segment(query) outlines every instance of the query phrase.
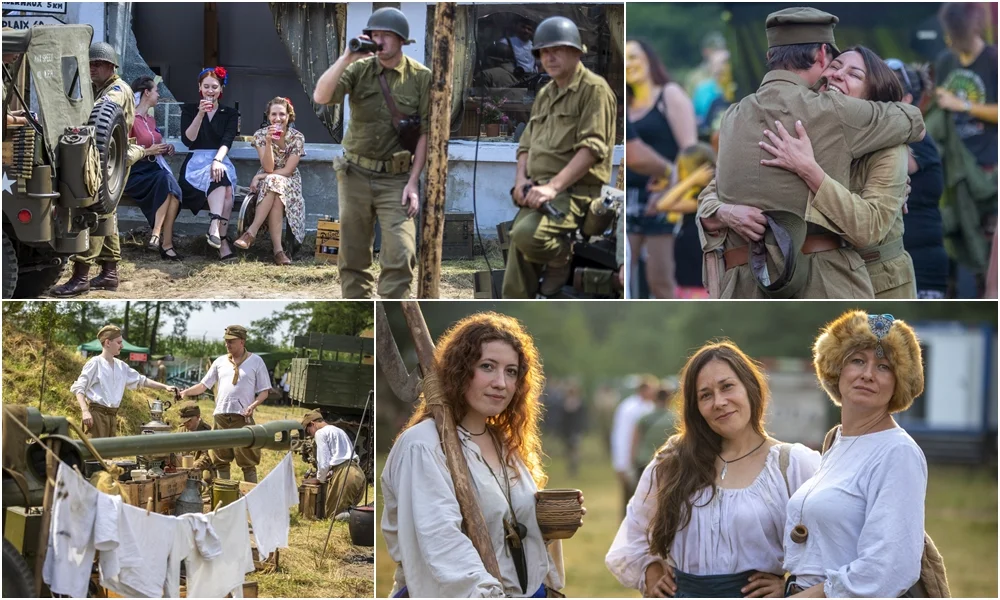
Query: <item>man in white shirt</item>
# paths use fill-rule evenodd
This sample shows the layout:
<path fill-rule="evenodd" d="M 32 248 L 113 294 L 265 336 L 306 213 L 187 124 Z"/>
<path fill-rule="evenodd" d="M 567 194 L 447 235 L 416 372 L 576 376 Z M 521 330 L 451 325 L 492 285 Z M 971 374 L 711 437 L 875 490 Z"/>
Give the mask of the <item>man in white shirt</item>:
<path fill-rule="evenodd" d="M 360 501 L 367 485 L 367 480 L 364 473 L 358 464 L 358 459 L 349 436 L 340 428 L 327 423 L 320 412 L 314 410 L 306 413 L 301 421 L 306 434 L 315 438 L 315 455 L 317 467 L 316 479 L 326 484 L 325 497 L 325 516 L 335 516 L 339 521 L 347 517 L 346 509 Z"/>
<path fill-rule="evenodd" d="M 199 396 L 218 384 L 215 395 L 214 430 L 235 429 L 254 424 L 253 411 L 267 399 L 271 387 L 270 376 L 264 361 L 257 355 L 246 351 L 247 330 L 241 325 L 231 325 L 225 329 L 224 339 L 228 353 L 214 361 L 201 382 L 181 392 L 182 397 Z M 221 448 L 213 451 L 213 464 L 220 479 L 230 479 L 230 464 L 234 459 L 243 472 L 244 481 L 257 483 L 257 466 L 260 461 L 260 450 L 247 448 Z"/>
<path fill-rule="evenodd" d="M 125 388 L 134 389 L 145 387 L 173 392 L 176 388 L 152 380 L 139 373 L 117 357 L 121 352 L 123 341 L 121 329 L 114 325 L 106 325 L 98 331 L 98 339 L 102 345 L 102 354 L 91 358 L 85 363 L 80 375 L 69 389 L 75 396 L 81 410 L 84 430 L 91 438 L 114 437 L 117 431 L 117 413 L 123 398 Z"/>
<path fill-rule="evenodd" d="M 526 18 L 521 17 L 517 25 L 516 31 L 514 36 L 506 36 L 497 41 L 498 43 L 510 46 L 513 52 L 516 64 L 522 68 L 526 74 L 531 74 L 537 72 L 536 61 L 532 53 L 532 41 L 534 33 L 534 23 Z"/>
<path fill-rule="evenodd" d="M 611 445 L 612 463 L 621 483 L 624 496 L 623 510 L 634 493 L 637 482 L 633 468 L 633 441 L 636 425 L 641 418 L 655 409 L 654 399 L 660 381 L 653 375 L 643 375 L 635 394 L 624 399 L 615 410 L 611 436 Z"/>

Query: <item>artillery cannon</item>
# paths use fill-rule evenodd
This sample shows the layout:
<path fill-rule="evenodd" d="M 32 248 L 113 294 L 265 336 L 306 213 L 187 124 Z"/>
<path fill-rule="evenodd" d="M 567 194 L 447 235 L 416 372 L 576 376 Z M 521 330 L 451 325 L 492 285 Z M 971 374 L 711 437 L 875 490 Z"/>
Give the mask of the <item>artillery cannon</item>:
<path fill-rule="evenodd" d="M 5 534 L 3 545 L 4 596 L 24 596 L 20 584 L 29 583 L 8 574 L 31 573 L 29 563 L 33 562 L 36 550 L 47 537 L 40 535 L 41 515 L 27 509 L 42 507 L 44 502 L 47 451 L 36 442 L 26 444 L 26 436 L 21 429 L 7 420 L 17 419 L 47 446 L 55 451 L 64 463 L 77 466 L 86 474 L 88 462 L 97 459 L 83 441 L 69 437 L 69 422 L 65 417 L 44 415 L 35 408 L 26 407 L 20 418 L 5 410 L 3 447 L 4 467 L 2 486 L 3 519 Z M 225 447 L 283 450 L 290 450 L 297 433 L 299 440 L 305 437 L 299 422 L 295 420 L 282 420 L 261 424 L 249 425 L 239 429 L 151 434 L 91 439 L 89 443 L 102 459 L 141 455 L 161 455 L 176 452 L 202 451 Z M 34 595 L 33 589 L 29 589 L 29 597 Z"/>

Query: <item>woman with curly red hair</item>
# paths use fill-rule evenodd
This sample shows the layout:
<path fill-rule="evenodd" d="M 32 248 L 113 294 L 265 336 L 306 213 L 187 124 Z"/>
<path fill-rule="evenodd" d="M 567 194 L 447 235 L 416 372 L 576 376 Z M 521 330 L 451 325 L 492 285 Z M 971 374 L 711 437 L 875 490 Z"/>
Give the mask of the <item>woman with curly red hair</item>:
<path fill-rule="evenodd" d="M 283 218 L 287 218 L 296 240 L 301 243 L 305 235 L 304 214 L 301 177 L 297 166 L 301 157 L 305 156 L 304 135 L 291 127 L 295 120 L 294 107 L 288 98 L 276 97 L 269 101 L 265 111 L 269 124 L 255 132 L 252 144 L 258 151 L 261 167 L 251 182 L 250 189 L 253 195 L 247 200 L 257 202 L 254 219 L 234 245 L 243 250 L 249 249 L 255 240 L 260 228 L 267 223 L 272 243 L 275 263 L 279 265 L 291 264 L 290 258 L 284 251 L 282 244 Z"/>
<path fill-rule="evenodd" d="M 385 503 L 381 525 L 390 555 L 396 563 L 393 597 L 545 597 L 547 588 L 558 589 L 564 585 L 558 543 L 544 540 L 536 520 L 535 495 L 547 479 L 542 467 L 539 428 L 543 375 L 539 354 L 530 335 L 516 319 L 492 312 L 474 314 L 456 323 L 437 343 L 434 369 L 445 403 L 453 413 L 468 470 L 500 566 L 501 581 L 488 572 L 462 528 L 462 518 L 440 439 L 427 400 L 423 398 L 390 452 L 380 480 Z"/>
<path fill-rule="evenodd" d="M 233 190 L 237 180 L 236 168 L 228 157 L 228 153 L 238 132 L 239 112 L 233 108 L 219 104 L 229 75 L 224 67 L 205 68 L 198 76 L 200 100 L 197 104 L 187 103 L 182 106 L 181 117 L 182 140 L 189 150 L 188 155 L 181 167 L 180 181 L 183 205 L 196 214 L 207 206 L 211 220 L 206 238 L 209 245 L 219 250 L 220 260 L 227 261 L 237 258 L 228 245 L 227 231 L 229 219 L 233 205 Z"/>

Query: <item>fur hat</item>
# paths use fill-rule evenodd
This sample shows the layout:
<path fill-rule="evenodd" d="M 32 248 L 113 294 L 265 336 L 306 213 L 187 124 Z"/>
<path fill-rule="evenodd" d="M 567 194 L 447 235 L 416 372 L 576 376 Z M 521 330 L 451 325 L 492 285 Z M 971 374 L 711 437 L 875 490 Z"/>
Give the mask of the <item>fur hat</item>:
<path fill-rule="evenodd" d="M 855 310 L 846 313 L 824 327 L 813 347 L 815 372 L 823 388 L 837 406 L 841 404 L 839 381 L 843 364 L 849 355 L 860 350 L 880 348 L 891 365 L 896 379 L 894 392 L 888 406 L 889 412 L 894 413 L 906 410 L 924 389 L 924 376 L 921 350 L 918 339 L 911 327 L 904 322 L 889 315 L 867 315 L 864 311 Z"/>

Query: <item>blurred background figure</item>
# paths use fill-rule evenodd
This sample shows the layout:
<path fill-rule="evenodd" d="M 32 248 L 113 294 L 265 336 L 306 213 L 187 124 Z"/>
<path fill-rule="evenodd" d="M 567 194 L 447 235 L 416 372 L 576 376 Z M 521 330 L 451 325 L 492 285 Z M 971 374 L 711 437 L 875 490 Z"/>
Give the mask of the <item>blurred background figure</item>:
<path fill-rule="evenodd" d="M 647 374 L 640 377 L 635 393 L 625 398 L 618 406 L 614 414 L 611 437 L 612 465 L 619 478 L 623 494 L 622 510 L 624 515 L 625 506 L 634 493 L 638 481 L 633 466 L 633 441 L 636 425 L 640 419 L 655 409 L 654 400 L 660 382 L 655 376 Z"/>
<path fill-rule="evenodd" d="M 673 399 L 678 390 L 677 378 L 673 376 L 663 379 L 662 386 L 656 393 L 654 397 L 654 410 L 638 420 L 633 437 L 633 467 L 636 481 L 638 481 L 644 469 L 660 447 L 675 433 L 677 416 L 673 403 Z"/>
<path fill-rule="evenodd" d="M 586 409 L 582 392 L 580 385 L 574 381 L 568 381 L 565 386 L 559 406 L 559 434 L 564 444 L 568 468 L 568 474 L 572 477 L 577 477 L 580 460 L 579 451 L 580 440 L 586 429 Z"/>

